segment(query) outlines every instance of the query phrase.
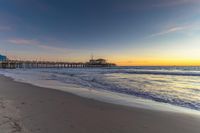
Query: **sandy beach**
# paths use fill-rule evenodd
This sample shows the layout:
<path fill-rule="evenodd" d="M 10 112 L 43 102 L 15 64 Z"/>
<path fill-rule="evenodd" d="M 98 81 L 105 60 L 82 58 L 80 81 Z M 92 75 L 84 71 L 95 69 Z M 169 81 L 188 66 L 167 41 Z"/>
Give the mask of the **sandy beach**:
<path fill-rule="evenodd" d="M 42 88 L 23 83 L 16 82 L 9 78 L 0 75 L 0 132 L 3 133 L 69 133 L 148 133 L 200 133 L 200 120 L 199 116 L 194 115 L 159 111 L 155 111 L 128 107 L 110 104 L 97 101 L 90 99 L 83 98 L 64 92 L 46 88 Z"/>

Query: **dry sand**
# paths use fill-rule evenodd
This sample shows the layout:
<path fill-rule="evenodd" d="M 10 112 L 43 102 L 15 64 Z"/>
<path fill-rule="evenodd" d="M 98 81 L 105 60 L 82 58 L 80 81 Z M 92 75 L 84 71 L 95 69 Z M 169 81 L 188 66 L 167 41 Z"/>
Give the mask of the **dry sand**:
<path fill-rule="evenodd" d="M 200 120 L 199 116 L 186 114 L 168 112 L 147 110 L 116 105 L 100 102 L 90 99 L 82 98 L 65 92 L 44 88 L 37 87 L 27 84 L 15 82 L 11 79 L 1 76 L 0 77 L 0 133 L 200 133 Z"/>

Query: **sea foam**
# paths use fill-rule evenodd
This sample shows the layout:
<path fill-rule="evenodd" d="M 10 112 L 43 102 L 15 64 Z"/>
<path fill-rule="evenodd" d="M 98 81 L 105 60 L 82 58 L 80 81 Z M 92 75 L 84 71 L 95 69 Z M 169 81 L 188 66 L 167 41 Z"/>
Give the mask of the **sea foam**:
<path fill-rule="evenodd" d="M 38 86 L 51 88 L 71 92 L 75 94 L 108 102 L 124 104 L 129 105 L 133 104 L 138 106 L 142 105 L 142 107 L 152 108 L 152 105 L 156 105 L 157 107 L 165 105 L 173 105 L 190 109 L 196 110 L 200 110 L 200 71 L 196 68 L 183 68 L 159 67 L 120 67 L 118 68 L 95 68 L 93 69 L 83 68 L 53 69 L 25 69 L 5 70 L 1 70 L 0 73 L 13 78 L 18 81 L 24 82 L 36 85 Z M 149 107 L 149 102 L 151 103 Z M 173 108 L 172 110 L 177 110 Z"/>

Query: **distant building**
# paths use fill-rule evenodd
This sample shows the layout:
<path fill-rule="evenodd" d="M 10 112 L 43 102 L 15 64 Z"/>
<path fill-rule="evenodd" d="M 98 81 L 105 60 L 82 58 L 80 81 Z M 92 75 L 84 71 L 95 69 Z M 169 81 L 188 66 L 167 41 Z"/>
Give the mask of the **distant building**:
<path fill-rule="evenodd" d="M 92 58 L 89 62 L 85 63 L 90 67 L 108 67 L 117 66 L 115 64 L 109 63 L 104 59 L 99 58 L 101 59 L 94 59 Z"/>
<path fill-rule="evenodd" d="M 3 55 L 0 55 L 0 62 L 8 60 L 7 59 L 7 57 Z"/>
<path fill-rule="evenodd" d="M 89 62 L 89 64 L 97 64 L 101 65 L 102 64 L 106 64 L 106 60 L 104 59 L 95 59 L 97 60 L 91 59 Z"/>

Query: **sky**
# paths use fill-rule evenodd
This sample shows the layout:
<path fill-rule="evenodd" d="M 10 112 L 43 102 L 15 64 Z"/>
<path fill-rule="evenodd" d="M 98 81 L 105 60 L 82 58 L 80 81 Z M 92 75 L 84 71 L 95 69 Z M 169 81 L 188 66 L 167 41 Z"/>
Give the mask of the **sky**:
<path fill-rule="evenodd" d="M 104 58 L 111 62 L 125 66 L 138 66 L 143 65 L 147 66 L 162 65 L 200 65 L 200 0 L 58 0 L 0 0 L 0 54 L 6 54 L 10 59 L 31 60 L 69 61 L 80 62 L 84 62 L 90 59 L 91 53 L 96 58 Z"/>

